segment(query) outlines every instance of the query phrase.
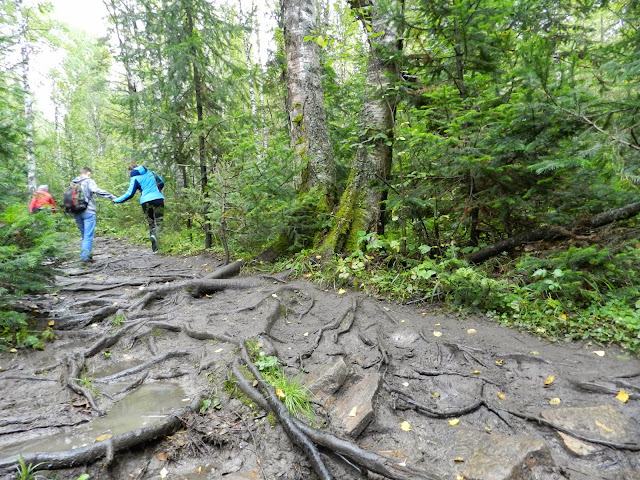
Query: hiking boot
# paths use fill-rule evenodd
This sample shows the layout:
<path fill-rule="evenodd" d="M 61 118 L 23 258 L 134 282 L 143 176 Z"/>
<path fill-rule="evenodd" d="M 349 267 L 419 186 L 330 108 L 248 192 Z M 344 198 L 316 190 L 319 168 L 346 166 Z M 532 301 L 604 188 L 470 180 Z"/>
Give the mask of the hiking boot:
<path fill-rule="evenodd" d="M 152 252 L 156 253 L 158 250 L 158 244 L 157 239 L 155 235 L 150 235 L 150 237 Z"/>

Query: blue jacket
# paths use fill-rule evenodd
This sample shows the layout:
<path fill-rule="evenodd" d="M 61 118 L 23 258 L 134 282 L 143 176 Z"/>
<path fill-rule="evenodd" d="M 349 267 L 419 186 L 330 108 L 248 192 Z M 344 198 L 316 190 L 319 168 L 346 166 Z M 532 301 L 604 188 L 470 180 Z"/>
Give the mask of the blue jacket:
<path fill-rule="evenodd" d="M 140 165 L 131 170 L 130 175 L 130 181 L 128 190 L 121 196 L 115 199 L 113 203 L 122 203 L 132 198 L 139 189 L 141 193 L 140 198 L 140 204 L 159 199 L 163 199 L 165 198 L 158 188 L 156 182 L 154 172 L 148 170 L 143 166 Z M 164 182 L 158 174 L 158 178 L 164 183 Z"/>

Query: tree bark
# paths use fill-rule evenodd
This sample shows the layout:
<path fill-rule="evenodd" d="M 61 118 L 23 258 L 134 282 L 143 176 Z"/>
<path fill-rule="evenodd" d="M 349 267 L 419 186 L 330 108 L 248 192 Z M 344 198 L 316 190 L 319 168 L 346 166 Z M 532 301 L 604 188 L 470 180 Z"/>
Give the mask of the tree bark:
<path fill-rule="evenodd" d="M 336 202 L 336 169 L 328 129 L 321 78 L 319 46 L 315 39 L 304 40 L 308 37 L 316 37 L 318 19 L 314 0 L 283 0 L 282 9 L 284 28 L 284 39 L 287 63 L 286 75 L 287 93 L 286 104 L 289 117 L 290 141 L 298 173 L 297 182 L 298 190 L 303 193 L 315 188 L 321 189 L 326 204 L 319 206 L 320 210 L 331 211 Z"/>
<path fill-rule="evenodd" d="M 356 249 L 358 232 L 379 232 L 382 222 L 382 203 L 386 188 L 385 184 L 390 172 L 392 160 L 393 131 L 397 101 L 396 95 L 390 88 L 392 80 L 398 76 L 396 61 L 392 60 L 400 48 L 397 15 L 400 11 L 403 2 L 396 0 L 387 4 L 364 0 L 358 1 L 354 0 L 350 2 L 369 34 L 369 54 L 365 87 L 366 91 L 363 109 L 361 113 L 361 129 L 360 145 L 357 150 L 345 192 L 342 196 L 335 225 L 323 244 L 323 250 L 338 252 L 348 252 Z"/>

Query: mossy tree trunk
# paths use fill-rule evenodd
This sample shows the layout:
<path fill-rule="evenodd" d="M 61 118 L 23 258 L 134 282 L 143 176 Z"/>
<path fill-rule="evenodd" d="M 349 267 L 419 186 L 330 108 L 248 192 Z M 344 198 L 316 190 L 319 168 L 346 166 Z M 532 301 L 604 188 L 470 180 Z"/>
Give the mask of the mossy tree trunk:
<path fill-rule="evenodd" d="M 401 47 L 398 30 L 398 20 L 401 16 L 403 1 L 375 2 L 367 0 L 351 0 L 350 4 L 363 24 L 368 35 L 369 51 L 366 79 L 364 104 L 361 114 L 360 140 L 346 188 L 342 196 L 335 224 L 322 245 L 322 251 L 351 252 L 357 248 L 358 231 L 380 233 L 384 224 L 384 212 L 383 201 L 386 197 L 387 181 L 391 169 L 394 137 L 394 127 L 397 97 L 391 85 L 398 76 L 398 69 L 395 59 Z"/>

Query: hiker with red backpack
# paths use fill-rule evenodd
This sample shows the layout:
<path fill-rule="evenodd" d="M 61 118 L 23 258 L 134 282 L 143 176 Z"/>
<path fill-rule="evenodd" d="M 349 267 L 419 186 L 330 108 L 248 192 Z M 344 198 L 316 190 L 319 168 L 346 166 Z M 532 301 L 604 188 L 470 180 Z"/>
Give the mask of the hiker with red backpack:
<path fill-rule="evenodd" d="M 47 209 L 53 213 L 56 213 L 56 205 L 55 201 L 49 192 L 49 185 L 41 185 L 35 192 L 30 203 L 29 209 L 31 213 L 37 213 L 43 209 Z"/>
<path fill-rule="evenodd" d="M 139 189 L 140 193 L 140 203 L 148 224 L 151 247 L 153 254 L 157 252 L 159 247 L 158 238 L 159 231 L 161 227 L 164 213 L 164 196 L 161 192 L 165 184 L 161 176 L 145 167 L 134 162 L 131 162 L 128 168 L 130 179 L 128 190 L 121 196 L 114 200 L 114 203 L 122 203 L 132 198 Z"/>
<path fill-rule="evenodd" d="M 64 199 L 65 211 L 73 215 L 76 223 L 81 233 L 82 237 L 80 257 L 85 262 L 92 261 L 92 249 L 95 232 L 96 218 L 96 207 L 93 196 L 96 195 L 114 200 L 116 196 L 104 190 L 100 189 L 92 178 L 92 173 L 91 169 L 87 167 L 83 167 L 80 171 L 80 175 L 72 180 L 70 188 L 65 192 Z"/>

